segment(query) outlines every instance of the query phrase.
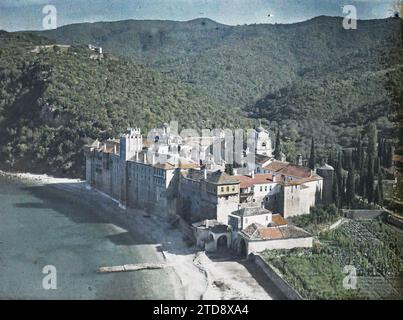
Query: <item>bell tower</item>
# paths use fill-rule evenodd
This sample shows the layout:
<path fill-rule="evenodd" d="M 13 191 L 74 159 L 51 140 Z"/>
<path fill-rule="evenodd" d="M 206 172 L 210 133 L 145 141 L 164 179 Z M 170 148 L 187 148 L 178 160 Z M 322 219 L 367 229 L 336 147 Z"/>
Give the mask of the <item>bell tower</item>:
<path fill-rule="evenodd" d="M 259 127 L 255 130 L 256 132 L 256 151 L 255 149 L 256 154 L 272 157 L 273 155 L 272 144 L 269 132 L 263 128 L 260 120 Z"/>

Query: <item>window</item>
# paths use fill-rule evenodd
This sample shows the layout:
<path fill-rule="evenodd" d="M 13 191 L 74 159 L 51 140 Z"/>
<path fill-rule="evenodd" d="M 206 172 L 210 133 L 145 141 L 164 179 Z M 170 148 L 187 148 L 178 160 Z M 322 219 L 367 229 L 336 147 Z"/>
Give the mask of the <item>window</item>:
<path fill-rule="evenodd" d="M 224 192 L 224 187 L 221 187 L 221 192 Z"/>
<path fill-rule="evenodd" d="M 228 192 L 230 191 L 230 190 L 228 186 L 226 188 L 227 193 Z"/>
<path fill-rule="evenodd" d="M 263 187 L 261 185 L 260 187 L 260 191 L 262 192 L 263 191 Z"/>
<path fill-rule="evenodd" d="M 267 215 L 266 217 L 266 221 L 268 221 L 269 220 Z"/>
<path fill-rule="evenodd" d="M 267 186 L 265 186 L 265 191 L 267 191 Z"/>
<path fill-rule="evenodd" d="M 235 186 L 233 186 L 232 189 L 232 191 L 235 191 Z"/>

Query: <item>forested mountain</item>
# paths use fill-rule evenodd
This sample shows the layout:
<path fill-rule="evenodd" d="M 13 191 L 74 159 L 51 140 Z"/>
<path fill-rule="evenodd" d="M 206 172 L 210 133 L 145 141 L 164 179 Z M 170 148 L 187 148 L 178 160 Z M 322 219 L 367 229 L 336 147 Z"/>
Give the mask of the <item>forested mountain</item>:
<path fill-rule="evenodd" d="M 166 122 L 177 120 L 183 126 L 194 128 L 244 126 L 246 122 L 240 111 L 236 109 L 229 110 L 210 99 L 206 98 L 194 89 L 168 76 L 161 74 L 129 61 L 108 55 L 101 57 L 83 46 L 53 46 L 50 41 L 30 34 L 14 34 L 0 32 L 0 163 L 2 169 L 26 170 L 33 172 L 45 172 L 62 175 L 81 176 L 84 159 L 81 150 L 87 138 L 97 138 L 104 139 L 118 135 L 129 125 L 141 126 L 144 131 Z"/>
<path fill-rule="evenodd" d="M 266 119 L 271 128 L 281 127 L 282 138 L 291 141 L 290 150 L 306 150 L 312 135 L 320 140 L 318 145 L 336 145 L 351 146 L 362 126 L 375 120 L 385 136 L 390 137 L 395 106 L 391 99 L 391 86 L 398 85 L 401 74 L 401 19 L 358 21 L 358 30 L 345 30 L 342 26 L 342 18 L 321 16 L 305 22 L 286 25 L 268 25 L 262 24 L 238 26 L 226 26 L 207 19 L 198 19 L 186 22 L 158 21 L 126 21 L 71 25 L 40 34 L 63 43 L 93 43 L 103 46 L 106 51 L 132 58 L 154 69 L 173 76 L 231 108 L 238 107 L 248 111 L 250 117 Z"/>
<path fill-rule="evenodd" d="M 362 128 L 370 122 L 375 122 L 382 138 L 394 137 L 394 120 L 396 101 L 393 97 L 401 87 L 402 68 L 400 19 L 358 21 L 358 30 L 343 30 L 341 18 L 323 16 L 305 22 L 287 25 L 263 25 L 226 26 L 207 19 L 198 19 L 186 22 L 160 21 L 124 21 L 68 25 L 55 30 L 38 32 L 0 33 L 0 129 L 1 163 L 7 168 L 49 171 L 59 170 L 63 173 L 76 174 L 81 170 L 82 155 L 78 152 L 86 137 L 92 138 L 113 136 L 129 124 L 142 126 L 147 129 L 163 121 L 178 120 L 196 127 L 231 126 L 247 122 L 245 115 L 251 119 L 262 118 L 272 131 L 280 129 L 284 152 L 293 158 L 298 152 L 307 157 L 311 138 L 315 139 L 319 160 L 333 147 L 354 147 Z M 31 52 L 36 45 L 49 42 L 74 45 L 67 50 L 59 47 Z M 89 43 L 102 46 L 107 55 L 102 59 L 90 59 L 93 52 L 86 49 Z"/>
<path fill-rule="evenodd" d="M 226 26 L 207 19 L 198 19 L 186 22 L 158 21 L 133 21 L 103 22 L 91 24 L 79 24 L 62 27 L 56 30 L 40 32 L 45 36 L 63 43 L 95 43 L 103 46 L 107 51 L 133 58 L 161 71 L 171 74 L 199 88 L 205 89 L 226 104 L 241 106 L 252 105 L 257 100 L 279 89 L 289 86 L 297 78 L 304 78 L 307 73 L 337 72 L 342 67 L 352 59 L 355 67 L 349 69 L 350 73 L 379 68 L 379 63 L 370 67 L 370 58 L 379 57 L 381 53 L 388 52 L 394 47 L 399 39 L 400 19 L 358 21 L 358 30 L 343 30 L 341 18 L 323 16 L 305 22 L 286 25 L 276 25 L 262 24 L 239 26 Z"/>

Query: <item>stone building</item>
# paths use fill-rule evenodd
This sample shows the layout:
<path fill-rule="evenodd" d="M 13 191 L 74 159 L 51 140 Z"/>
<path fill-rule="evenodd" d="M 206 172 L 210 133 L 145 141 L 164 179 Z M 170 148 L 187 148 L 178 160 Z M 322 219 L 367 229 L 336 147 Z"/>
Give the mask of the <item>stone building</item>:
<path fill-rule="evenodd" d="M 215 219 L 222 223 L 228 223 L 228 214 L 238 209 L 239 201 L 239 182 L 236 178 L 221 171 L 209 172 L 205 169 L 201 170 L 192 169 L 181 172 L 179 191 L 182 202 L 186 205 L 184 210 L 188 210 L 189 215 L 193 221 L 198 221 L 202 219 Z"/>
<path fill-rule="evenodd" d="M 327 164 L 323 164 L 325 165 L 316 168 L 316 173 L 322 177 L 323 177 L 323 186 L 322 203 L 326 205 L 333 203 L 333 186 L 334 172 L 334 168 Z"/>
<path fill-rule="evenodd" d="M 207 137 L 182 137 L 165 123 L 162 128 L 151 130 L 145 140 L 139 128 L 129 129 L 118 139 L 110 139 L 102 142 L 96 141 L 84 147 L 86 162 L 86 179 L 88 184 L 118 200 L 122 207 L 130 206 L 139 208 L 162 215 L 179 215 L 189 223 L 196 223 L 197 236 L 204 241 L 203 247 L 217 248 L 219 236 L 229 231 L 225 227 L 231 227 L 228 245 L 238 250 L 240 245 L 247 252 L 251 252 L 262 246 L 277 247 L 280 239 L 285 247 L 295 245 L 295 238 L 307 238 L 299 230 L 295 230 L 290 226 L 285 228 L 280 220 L 288 217 L 309 213 L 311 207 L 319 203 L 331 203 L 333 168 L 326 166 L 318 167 L 316 172 L 304 166 L 276 160 L 272 156 L 272 147 L 269 133 L 260 126 L 254 133 L 256 144 L 253 169 L 247 166 L 234 169 L 233 176 L 224 172 L 226 163 L 220 154 L 225 154 L 226 150 L 213 156 L 211 152 L 214 148 L 227 146 L 222 135 Z M 301 246 L 309 245 L 309 239 L 304 242 Z"/>
<path fill-rule="evenodd" d="M 294 226 L 288 224 L 286 220 L 279 214 L 273 214 L 270 210 L 255 206 L 240 209 L 229 216 L 229 220 L 228 224 L 233 232 L 231 241 L 232 248 L 242 256 L 246 256 L 252 253 L 259 252 L 268 249 L 289 249 L 299 247 L 312 247 L 313 237 L 307 232 Z"/>

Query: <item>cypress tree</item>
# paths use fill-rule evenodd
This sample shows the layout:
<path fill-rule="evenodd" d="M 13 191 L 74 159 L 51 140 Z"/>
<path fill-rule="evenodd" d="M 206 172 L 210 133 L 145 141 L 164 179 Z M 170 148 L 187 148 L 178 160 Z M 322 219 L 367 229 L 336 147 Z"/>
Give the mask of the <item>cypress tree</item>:
<path fill-rule="evenodd" d="M 355 182 L 354 173 L 353 169 L 349 169 L 351 170 L 348 172 L 347 180 L 346 193 L 346 206 L 349 208 L 351 208 L 353 201 L 355 197 Z"/>
<path fill-rule="evenodd" d="M 313 170 L 315 169 L 316 161 L 315 149 L 314 140 L 312 136 L 311 145 L 311 151 L 309 161 L 309 168 Z"/>
<path fill-rule="evenodd" d="M 229 174 L 230 175 L 234 175 L 233 164 L 226 164 L 225 167 L 225 173 Z"/>
<path fill-rule="evenodd" d="M 368 128 L 368 134 L 367 132 L 368 142 L 368 148 L 367 153 L 374 159 L 376 158 L 377 150 L 377 129 L 375 124 L 373 123 L 371 123 Z"/>
<path fill-rule="evenodd" d="M 275 148 L 274 153 L 274 158 L 277 160 L 281 160 L 281 152 L 282 154 L 281 145 L 280 134 L 280 130 L 278 129 L 276 136 Z"/>
<path fill-rule="evenodd" d="M 328 155 L 327 163 L 332 166 L 334 166 L 333 153 L 333 152 L 331 149 Z"/>
<path fill-rule="evenodd" d="M 392 166 L 393 158 L 393 147 L 391 143 L 390 142 L 388 143 L 387 152 L 386 163 L 386 167 L 389 168 Z"/>
<path fill-rule="evenodd" d="M 339 186 L 337 179 L 337 175 L 333 181 L 333 201 L 336 207 L 339 208 L 340 206 Z"/>
<path fill-rule="evenodd" d="M 382 175 L 379 171 L 378 176 L 377 186 L 376 193 L 377 199 L 376 203 L 377 203 L 382 206 L 383 204 L 384 197 L 383 188 L 383 182 Z"/>
<path fill-rule="evenodd" d="M 366 197 L 369 203 L 373 203 L 374 199 L 374 161 L 371 154 L 368 154 L 367 169 L 366 181 L 365 185 L 366 193 Z"/>
<path fill-rule="evenodd" d="M 375 160 L 374 167 L 374 173 L 378 173 L 380 170 L 380 158 L 377 157 Z"/>
<path fill-rule="evenodd" d="M 365 157 L 366 159 L 365 153 L 363 152 L 360 169 L 359 175 L 359 179 L 358 194 L 361 196 L 365 196 L 365 188 L 366 170 L 366 162 L 367 164 Z"/>
<path fill-rule="evenodd" d="M 346 149 L 344 153 L 344 167 L 346 170 L 350 170 L 353 169 L 352 151 L 351 149 Z"/>
<path fill-rule="evenodd" d="M 360 170 L 362 163 L 363 156 L 363 152 L 362 145 L 361 136 L 358 137 L 356 152 L 356 160 L 355 165 L 356 170 Z"/>
<path fill-rule="evenodd" d="M 339 182 L 341 182 L 342 176 L 342 154 L 339 150 L 338 155 L 338 157 L 336 167 L 336 174 L 338 178 Z"/>
<path fill-rule="evenodd" d="M 347 177 L 343 176 L 341 182 L 340 194 L 341 206 L 342 208 L 346 203 L 346 178 Z"/>
<path fill-rule="evenodd" d="M 379 139 L 378 146 L 378 158 L 382 159 L 383 149 L 384 143 L 384 139 Z"/>

